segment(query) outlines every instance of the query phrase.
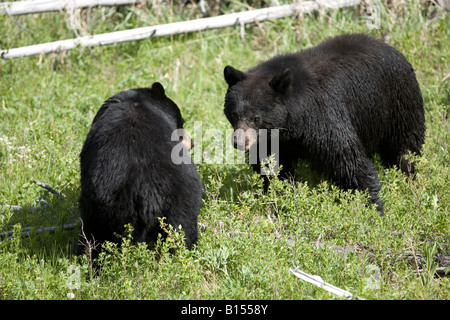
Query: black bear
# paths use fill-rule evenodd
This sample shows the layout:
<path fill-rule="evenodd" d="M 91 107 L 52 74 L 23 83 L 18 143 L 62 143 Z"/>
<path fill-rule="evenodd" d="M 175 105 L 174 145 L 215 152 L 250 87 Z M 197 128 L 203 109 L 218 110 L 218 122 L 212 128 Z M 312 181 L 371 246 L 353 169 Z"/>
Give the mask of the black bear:
<path fill-rule="evenodd" d="M 245 134 L 249 131 L 259 132 L 263 129 L 278 129 L 278 160 L 282 167 L 280 175 L 285 177 L 293 174 L 293 162 L 301 158 L 309 161 L 313 169 L 322 173 L 344 189 L 368 190 L 371 203 L 376 204 L 378 210 L 383 213 L 383 202 L 379 199 L 380 182 L 375 168 L 369 159 L 377 152 L 385 166 L 397 165 L 407 174 L 414 174 L 414 165 L 403 157 L 410 151 L 419 155 L 424 142 L 425 122 L 422 94 L 412 66 L 400 52 L 382 41 L 364 34 L 346 34 L 325 40 L 317 46 L 294 53 L 276 56 L 244 72 L 227 65 L 223 71 L 228 87 L 225 98 L 224 113 L 235 130 L 233 136 L 235 147 L 247 150 L 257 145 L 258 135 Z M 257 162 L 253 168 L 261 168 Z"/>
<path fill-rule="evenodd" d="M 156 81 L 151 88 L 140 88 L 123 91 L 105 101 L 94 118 L 89 132 L 80 153 L 80 168 L 81 193 L 79 201 L 82 230 L 79 240 L 78 254 L 82 254 L 86 245 L 99 245 L 105 241 L 118 242 L 116 235 L 124 233 L 124 225 L 130 224 L 134 227 L 134 242 L 149 242 L 156 240 L 158 233 L 164 234 L 160 228 L 159 218 L 165 217 L 167 223 L 178 229 L 180 225 L 185 234 L 186 246 L 189 250 L 198 240 L 197 220 L 201 204 L 202 191 L 201 182 L 195 165 L 191 162 L 172 161 L 174 147 L 184 144 L 185 153 L 191 148 L 191 141 L 183 128 L 184 121 L 177 105 L 166 96 L 163 86 Z"/>

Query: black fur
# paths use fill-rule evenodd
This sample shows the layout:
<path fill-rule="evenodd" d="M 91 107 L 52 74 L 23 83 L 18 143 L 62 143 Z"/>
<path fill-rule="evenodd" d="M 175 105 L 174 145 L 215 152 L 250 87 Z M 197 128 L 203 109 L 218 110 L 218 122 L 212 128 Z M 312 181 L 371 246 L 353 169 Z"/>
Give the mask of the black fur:
<path fill-rule="evenodd" d="M 230 66 L 225 67 L 224 76 L 229 86 L 226 95 L 224 112 L 234 129 L 280 129 L 280 145 L 279 160 L 283 167 L 282 175 L 287 176 L 293 174 L 292 163 L 301 158 L 308 160 L 316 170 L 324 173 L 336 183 L 346 189 L 368 190 L 372 204 L 376 204 L 379 211 L 383 213 L 383 203 L 379 197 L 380 183 L 374 166 L 369 159 L 377 152 L 386 166 L 398 165 L 406 174 L 414 173 L 414 165 L 402 157 L 410 151 L 419 155 L 424 142 L 425 124 L 422 95 L 412 67 L 402 54 L 387 44 L 370 36 L 359 34 L 348 34 L 329 39 L 315 47 L 295 53 L 277 56 L 252 68 L 245 73 Z"/>
<path fill-rule="evenodd" d="M 160 228 L 157 217 L 166 217 L 166 222 L 177 228 L 181 225 L 186 237 L 186 248 L 191 249 L 198 239 L 197 218 L 201 203 L 201 182 L 194 164 L 173 164 L 171 158 L 172 149 L 179 142 L 171 140 L 172 132 L 178 128 L 183 128 L 183 120 L 179 109 L 175 103 L 167 97 L 161 84 L 155 82 L 151 88 L 141 88 L 124 91 L 108 99 L 102 106 L 95 117 L 80 154 L 81 174 L 81 195 L 79 201 L 83 232 L 80 236 L 79 254 L 83 253 L 87 240 L 99 244 L 107 240 L 114 242 L 118 241 L 114 233 L 123 234 L 125 224 L 131 224 L 134 228 L 134 241 L 139 242 L 148 242 L 156 239 L 158 233 L 164 234 Z"/>

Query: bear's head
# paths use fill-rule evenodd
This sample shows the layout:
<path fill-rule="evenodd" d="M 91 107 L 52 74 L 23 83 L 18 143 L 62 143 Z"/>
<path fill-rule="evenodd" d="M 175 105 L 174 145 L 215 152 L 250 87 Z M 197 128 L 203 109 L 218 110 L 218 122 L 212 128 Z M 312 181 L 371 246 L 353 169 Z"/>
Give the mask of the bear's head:
<path fill-rule="evenodd" d="M 151 90 L 152 95 L 156 98 L 159 103 L 162 104 L 165 110 L 170 116 L 170 117 L 176 121 L 176 129 L 180 136 L 180 142 L 182 142 L 187 151 L 194 147 L 194 143 L 187 132 L 183 127 L 185 121 L 182 117 L 179 108 L 171 99 L 166 96 L 164 87 L 158 82 L 154 82 L 152 85 Z"/>
<path fill-rule="evenodd" d="M 236 69 L 231 66 L 226 66 L 224 70 L 224 75 L 228 88 L 225 99 L 224 112 L 228 120 L 234 129 L 232 141 L 235 148 L 241 150 L 249 150 L 258 140 L 260 129 L 284 129 L 287 119 L 287 112 L 284 101 L 288 98 L 292 90 L 293 72 L 288 68 L 274 75 L 272 72 L 257 71 L 245 73 Z"/>

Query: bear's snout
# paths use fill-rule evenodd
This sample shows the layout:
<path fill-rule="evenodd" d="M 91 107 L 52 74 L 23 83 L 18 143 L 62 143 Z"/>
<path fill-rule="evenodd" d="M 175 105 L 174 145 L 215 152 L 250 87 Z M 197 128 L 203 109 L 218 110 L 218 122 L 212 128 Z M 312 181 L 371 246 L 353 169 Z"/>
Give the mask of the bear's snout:
<path fill-rule="evenodd" d="M 257 139 L 257 135 L 256 130 L 249 128 L 246 130 L 239 128 L 233 132 L 232 139 L 232 143 L 234 147 L 235 148 L 242 151 L 247 151 L 256 143 Z"/>
<path fill-rule="evenodd" d="M 187 151 L 190 151 L 194 146 L 194 142 L 190 137 L 186 130 L 182 129 L 183 131 L 183 135 L 181 139 L 182 142 Z"/>

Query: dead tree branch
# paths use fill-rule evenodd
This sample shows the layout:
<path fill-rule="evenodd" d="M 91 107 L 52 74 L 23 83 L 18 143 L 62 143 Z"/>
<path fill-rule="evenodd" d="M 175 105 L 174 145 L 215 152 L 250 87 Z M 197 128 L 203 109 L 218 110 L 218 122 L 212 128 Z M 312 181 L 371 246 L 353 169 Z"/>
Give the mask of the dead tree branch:
<path fill-rule="evenodd" d="M 359 4 L 361 0 L 323 0 L 319 1 L 306 1 L 296 4 L 286 5 L 228 14 L 219 16 L 153 26 L 139 28 L 76 38 L 11 49 L 0 50 L 0 56 L 5 59 L 37 55 L 73 49 L 77 47 L 90 47 L 100 45 L 106 45 L 139 40 L 194 32 L 206 30 L 237 26 L 241 27 L 246 24 L 275 19 L 296 15 L 302 13 L 310 13 L 316 11 L 349 7 L 353 7 Z"/>
<path fill-rule="evenodd" d="M 33 180 L 34 183 L 43 188 L 56 195 L 61 198 L 64 198 L 64 196 L 48 185 L 39 181 L 35 180 Z"/>
<path fill-rule="evenodd" d="M 44 232 L 48 232 L 52 233 L 61 228 L 59 227 L 54 226 L 50 227 L 41 227 L 37 229 L 36 228 L 32 227 L 23 228 L 23 232 L 22 230 L 19 237 L 28 237 L 34 229 L 35 229 L 35 234 L 39 234 Z M 8 236 L 8 238 L 1 242 L 0 241 L 0 245 L 11 240 L 14 236 L 14 231 L 5 231 L 7 232 L 0 233 L 0 237 Z M 73 224 L 66 224 L 60 229 L 67 230 L 71 230 L 75 229 L 77 224 L 75 223 L 71 223 Z"/>

